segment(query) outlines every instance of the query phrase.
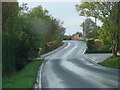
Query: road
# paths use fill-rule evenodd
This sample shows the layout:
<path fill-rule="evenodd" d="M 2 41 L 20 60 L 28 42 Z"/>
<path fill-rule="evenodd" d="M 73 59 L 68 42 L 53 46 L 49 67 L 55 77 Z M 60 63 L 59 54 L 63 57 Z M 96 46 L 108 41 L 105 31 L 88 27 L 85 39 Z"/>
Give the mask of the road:
<path fill-rule="evenodd" d="M 118 71 L 117 69 L 107 68 L 99 65 L 85 57 L 85 56 L 83 53 L 84 50 L 86 46 L 84 42 L 80 41 L 74 41 L 70 40 L 72 41 L 64 41 L 68 43 L 68 45 L 62 49 L 61 49 L 57 52 L 51 55 L 46 57 L 41 69 L 41 77 L 40 75 L 41 82 L 39 82 L 39 87 L 46 88 L 114 88 L 118 87 Z"/>

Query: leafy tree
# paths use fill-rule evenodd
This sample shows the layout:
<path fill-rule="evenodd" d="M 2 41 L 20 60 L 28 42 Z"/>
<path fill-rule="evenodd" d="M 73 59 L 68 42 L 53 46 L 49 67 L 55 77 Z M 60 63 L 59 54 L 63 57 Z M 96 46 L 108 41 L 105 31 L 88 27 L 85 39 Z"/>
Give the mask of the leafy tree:
<path fill-rule="evenodd" d="M 2 29 L 4 30 L 1 30 L 7 32 L 12 33 L 13 32 L 12 28 L 14 20 L 15 17 L 18 16 L 18 9 L 19 11 L 18 7 L 18 3 L 16 2 L 2 2 Z"/>
<path fill-rule="evenodd" d="M 15 46 L 14 42 L 15 44 L 15 39 L 13 38 L 16 38 L 12 35 L 14 30 L 13 27 L 15 19 L 18 15 L 18 3 L 16 2 L 2 2 L 2 62 L 3 76 L 7 73 L 9 73 L 16 70 L 16 61 L 15 50 Z"/>
<path fill-rule="evenodd" d="M 113 2 L 109 2 L 103 1 L 105 2 L 85 2 L 79 5 L 76 5 L 76 9 L 79 13 L 80 16 L 85 16 L 89 17 L 90 16 L 95 18 L 95 24 L 96 22 L 97 17 L 99 19 L 103 22 L 108 16 L 110 16 L 113 5 Z"/>
<path fill-rule="evenodd" d="M 60 42 L 55 46 L 55 45 L 52 47 L 48 47 L 47 51 L 51 50 L 57 47 L 61 44 L 62 38 L 62 37 L 64 34 L 65 29 L 62 24 L 63 24 L 62 22 L 54 18 L 50 15 L 49 16 L 48 10 L 45 9 L 45 10 L 40 6 L 34 8 L 30 10 L 28 9 L 27 4 L 23 3 L 19 8 L 17 2 L 14 3 L 3 3 L 3 16 L 4 16 L 2 20 L 3 20 L 3 44 L 2 42 L 3 50 L 3 68 L 5 73 L 4 74 L 11 72 L 14 70 L 20 70 L 32 59 L 36 57 L 38 57 L 38 52 L 39 48 L 43 48 L 43 50 L 45 50 L 48 42 L 52 41 L 56 42 Z M 6 66 L 10 66 L 7 68 L 6 67 Z M 8 68 L 10 69 L 8 71 Z"/>
<path fill-rule="evenodd" d="M 120 17 L 119 16 L 120 14 L 118 10 L 120 9 L 119 4 L 120 6 L 120 3 L 114 3 L 112 4 L 113 6 L 111 11 L 111 15 L 109 17 L 108 16 L 104 22 L 103 27 L 102 25 L 102 30 L 99 32 L 102 33 L 103 32 L 107 34 L 106 38 L 107 36 L 108 40 L 112 41 L 111 42 L 112 44 L 112 46 L 113 57 L 116 57 L 117 55 L 118 49 L 119 51 L 118 46 L 120 45 L 119 40 L 120 42 L 120 37 L 119 32 L 120 34 L 119 27 L 120 23 L 119 25 L 119 19 Z M 105 38 L 105 35 L 100 35 L 103 36 Z"/>
<path fill-rule="evenodd" d="M 98 34 L 96 28 L 96 24 L 89 18 L 85 19 L 85 20 L 80 26 L 84 27 L 83 28 L 83 36 L 86 38 L 97 38 L 98 36 Z"/>
<path fill-rule="evenodd" d="M 48 10 L 44 9 L 46 10 L 43 10 L 42 5 L 41 7 L 40 5 L 36 7 L 31 9 L 32 10 L 30 10 L 28 15 L 31 17 L 35 17 L 44 19 L 49 20 L 50 20 L 50 16 L 48 14 Z"/>
<path fill-rule="evenodd" d="M 102 21 L 103 22 L 102 31 L 100 28 L 101 32 L 100 30 L 100 37 L 103 36 L 101 37 L 105 37 L 101 39 L 108 38 L 110 40 L 111 40 L 112 45 L 112 49 L 113 57 L 116 57 L 117 55 L 119 43 L 119 39 L 120 35 L 118 34 L 119 32 L 119 28 L 118 30 L 119 24 L 119 17 L 120 15 L 119 10 L 120 2 L 84 2 L 83 4 L 77 5 L 76 6 L 77 11 L 81 14 L 79 15 L 83 15 L 90 16 L 97 18 L 96 17 Z M 108 34 L 107 38 L 105 34 L 103 35 L 101 33 L 103 33 L 106 32 L 104 33 Z"/>
<path fill-rule="evenodd" d="M 59 21 L 61 20 L 53 19 L 54 24 L 55 22 L 56 28 L 55 34 L 56 33 L 55 35 L 57 36 L 55 37 L 57 41 L 62 42 L 63 37 L 65 32 L 65 28 L 63 26 L 63 22 Z"/>

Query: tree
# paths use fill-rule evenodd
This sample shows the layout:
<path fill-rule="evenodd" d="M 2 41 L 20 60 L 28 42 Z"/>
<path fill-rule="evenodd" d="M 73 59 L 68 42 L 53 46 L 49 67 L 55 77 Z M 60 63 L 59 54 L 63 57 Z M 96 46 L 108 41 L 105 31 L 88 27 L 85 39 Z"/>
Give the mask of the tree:
<path fill-rule="evenodd" d="M 18 6 L 18 2 L 2 2 L 2 28 L 3 30 L 1 31 L 12 33 L 13 32 L 12 28 L 14 20 L 15 17 L 18 16 L 19 7 Z"/>
<path fill-rule="evenodd" d="M 61 43 L 64 36 L 65 31 L 65 27 L 63 27 L 63 21 L 62 23 L 59 19 L 57 20 L 58 19 L 53 19 L 54 24 L 55 22 L 56 28 L 55 34 L 56 33 L 55 35 L 57 36 L 55 37 L 57 41 L 58 39 L 59 43 L 60 41 Z"/>
<path fill-rule="evenodd" d="M 80 26 L 84 27 L 83 28 L 83 36 L 86 38 L 97 38 L 98 36 L 98 34 L 96 28 L 96 24 L 89 18 L 85 19 L 85 20 Z"/>
<path fill-rule="evenodd" d="M 120 33 L 119 27 L 120 23 L 119 25 L 120 21 L 119 18 L 120 18 L 119 14 L 120 15 L 119 11 L 120 7 L 120 5 L 119 7 L 120 3 L 116 2 L 118 3 L 113 3 L 112 6 L 113 6 L 111 12 L 110 16 L 106 18 L 106 21 L 105 19 L 104 23 L 102 27 L 102 30 L 99 32 L 102 33 L 103 32 L 107 34 L 106 38 L 107 36 L 108 38 L 111 42 L 112 43 L 112 47 L 113 57 L 116 57 L 117 55 L 117 53 L 119 49 L 118 48 L 120 44 L 119 41 L 120 41 L 120 37 L 119 33 Z"/>
<path fill-rule="evenodd" d="M 16 1 L 15 3 L 9 2 L 3 2 L 3 9 L 2 7 L 3 14 L 2 12 L 3 18 L 2 17 L 3 24 L 2 22 L 3 29 L 2 27 L 3 35 L 2 45 L 3 49 L 3 70 L 5 73 L 3 74 L 6 74 L 15 70 L 15 71 L 20 70 L 32 59 L 38 57 L 38 52 L 39 48 L 41 48 L 47 51 L 54 49 L 55 46 L 49 48 L 49 46 L 46 50 L 46 46 L 48 42 L 52 41 L 53 42 L 54 40 L 54 43 L 59 42 L 56 46 L 61 44 L 62 38 L 63 34 L 64 36 L 64 32 L 65 28 L 63 26 L 63 22 L 54 18 L 50 15 L 49 14 L 48 10 L 44 9 L 40 6 L 38 6 L 30 10 L 28 9 L 27 4 L 24 3 L 18 7 L 18 3 Z M 7 66 L 9 67 L 6 67 Z"/>
<path fill-rule="evenodd" d="M 44 9 L 43 9 L 41 5 L 40 5 L 36 7 L 31 9 L 28 14 L 30 17 L 35 17 L 48 20 L 51 20 L 51 17 L 47 14 L 49 14 L 48 10 Z"/>
<path fill-rule="evenodd" d="M 110 17 L 112 6 L 113 8 L 113 2 L 109 2 L 106 1 L 102 2 L 85 2 L 79 5 L 76 5 L 76 9 L 79 13 L 80 16 L 85 16 L 89 17 L 90 16 L 95 18 L 95 22 L 96 24 L 96 20 L 97 18 L 103 22 L 109 15 Z"/>
<path fill-rule="evenodd" d="M 119 6 L 120 2 L 85 2 L 85 3 L 78 5 L 76 5 L 76 8 L 77 10 L 80 14 L 81 15 L 91 16 L 96 18 L 96 17 L 102 21 L 103 22 L 103 26 L 102 29 L 103 29 L 100 34 L 100 36 L 102 35 L 103 38 L 103 35 L 101 34 L 104 30 L 104 32 L 108 34 L 108 36 L 107 36 L 111 41 L 112 45 L 112 49 L 113 57 L 116 57 L 117 55 L 119 40 L 120 35 L 118 34 L 119 30 L 118 28 L 119 26 L 119 15 L 120 17 L 119 10 L 120 7 Z M 105 36 L 104 38 L 106 38 Z"/>
<path fill-rule="evenodd" d="M 2 2 L 2 64 L 3 76 L 7 73 L 11 73 L 11 72 L 16 70 L 16 63 L 15 48 L 15 39 L 14 39 L 15 37 L 13 35 L 14 31 L 14 27 L 13 29 L 15 19 L 18 15 L 19 8 L 18 7 L 18 3 L 16 2 Z"/>

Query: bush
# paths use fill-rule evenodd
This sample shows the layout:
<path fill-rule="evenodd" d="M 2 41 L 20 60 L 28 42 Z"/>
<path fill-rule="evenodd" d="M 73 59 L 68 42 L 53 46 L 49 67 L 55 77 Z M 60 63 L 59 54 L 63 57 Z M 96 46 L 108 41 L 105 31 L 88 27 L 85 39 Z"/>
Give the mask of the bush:
<path fill-rule="evenodd" d="M 95 42 L 95 49 L 98 50 L 107 51 L 111 51 L 113 49 L 109 49 L 112 47 L 109 45 L 105 45 L 100 39 L 96 39 L 94 40 Z"/>
<path fill-rule="evenodd" d="M 102 46 L 102 41 L 100 39 L 96 39 L 94 40 L 95 42 L 95 49 L 97 50 L 101 50 Z"/>
<path fill-rule="evenodd" d="M 93 41 L 98 42 L 103 42 L 99 39 L 96 39 Z"/>
<path fill-rule="evenodd" d="M 95 44 L 94 39 L 90 38 L 92 39 L 88 39 L 86 43 L 87 45 L 87 47 L 89 50 L 94 49 Z"/>
<path fill-rule="evenodd" d="M 62 38 L 65 32 L 65 29 L 62 24 L 64 23 L 54 18 L 51 18 L 51 15 L 49 15 L 48 11 L 43 9 L 41 6 L 36 7 L 31 10 L 30 11 L 25 8 L 27 8 L 26 4 L 22 4 L 24 5 L 20 5 L 20 9 L 18 8 L 15 9 L 20 13 L 20 16 L 17 12 L 15 16 L 13 12 L 10 12 L 10 15 L 5 16 L 3 19 L 4 23 L 3 24 L 3 44 L 2 42 L 3 50 L 3 73 L 4 75 L 10 73 L 15 70 L 20 70 L 30 61 L 27 59 L 32 59 L 38 57 L 38 49 L 40 48 L 44 48 L 46 43 L 49 41 L 53 40 L 62 41 Z M 47 48 L 46 51 L 52 50 L 58 46 L 56 44 L 55 46 L 45 47 Z M 7 5 L 2 9 L 4 9 L 6 10 L 10 8 L 6 7 Z M 13 8 L 9 11 L 14 11 L 15 8 Z M 15 7 L 18 7 L 18 5 L 15 5 Z M 25 12 L 22 11 L 25 9 Z M 56 43 L 56 41 L 52 42 L 55 43 Z M 7 14 L 5 11 L 5 15 Z M 11 7 L 10 4 L 9 6 Z M 24 13 L 27 12 L 29 13 Z M 14 16 L 11 16 L 12 15 Z M 7 33 L 9 34 L 6 34 Z"/>
<path fill-rule="evenodd" d="M 86 50 L 85 54 L 86 53 L 112 53 L 112 50 Z"/>
<path fill-rule="evenodd" d="M 64 35 L 63 40 L 71 40 L 71 36 Z"/>
<path fill-rule="evenodd" d="M 28 62 L 27 63 L 28 59 L 28 51 L 27 44 L 24 43 L 23 40 L 16 40 L 16 49 L 15 47 L 16 51 L 15 56 L 17 57 L 16 60 L 16 70 L 18 70 L 18 71 L 22 69 Z"/>
<path fill-rule="evenodd" d="M 10 73 L 14 71 L 16 71 L 16 61 L 15 58 L 16 60 L 15 53 L 15 46 L 14 39 L 11 35 L 4 33 L 2 33 L 2 72 L 3 76 L 6 74 Z"/>
<path fill-rule="evenodd" d="M 57 43 L 53 45 L 45 45 L 45 48 L 44 46 L 42 54 L 46 53 L 53 50 L 57 48 L 64 43 Z"/>
<path fill-rule="evenodd" d="M 87 40 L 86 45 L 87 43 L 87 48 L 86 53 L 112 53 L 112 51 L 109 46 L 103 44 L 101 40 L 99 39 L 95 39 L 95 40 L 92 38 L 91 38 Z"/>
<path fill-rule="evenodd" d="M 22 44 L 24 43 L 22 43 L 17 40 L 15 40 L 14 36 L 3 32 L 2 35 L 2 72 L 3 76 L 8 76 L 8 75 L 12 73 L 10 72 L 15 72 L 22 69 L 25 65 L 29 62 L 26 55 L 28 55 L 25 53 L 27 53 L 25 49 L 25 46 Z"/>

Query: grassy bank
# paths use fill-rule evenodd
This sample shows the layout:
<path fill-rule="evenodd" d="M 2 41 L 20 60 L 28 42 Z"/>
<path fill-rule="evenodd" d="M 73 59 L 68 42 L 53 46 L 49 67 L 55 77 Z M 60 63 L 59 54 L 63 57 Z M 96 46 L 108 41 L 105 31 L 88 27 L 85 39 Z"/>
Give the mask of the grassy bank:
<path fill-rule="evenodd" d="M 2 87 L 5 88 L 32 88 L 34 85 L 36 81 L 36 78 L 39 67 L 41 65 L 42 61 L 43 60 L 37 60 L 33 61 L 27 65 L 19 72 L 15 75 L 11 77 L 5 78 L 3 78 Z"/>
<path fill-rule="evenodd" d="M 115 57 L 117 58 L 108 58 L 102 62 L 98 63 L 99 64 L 103 66 L 108 67 L 120 69 L 120 57 Z"/>

